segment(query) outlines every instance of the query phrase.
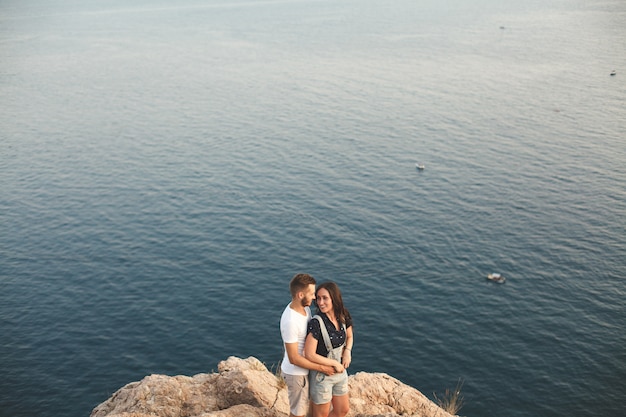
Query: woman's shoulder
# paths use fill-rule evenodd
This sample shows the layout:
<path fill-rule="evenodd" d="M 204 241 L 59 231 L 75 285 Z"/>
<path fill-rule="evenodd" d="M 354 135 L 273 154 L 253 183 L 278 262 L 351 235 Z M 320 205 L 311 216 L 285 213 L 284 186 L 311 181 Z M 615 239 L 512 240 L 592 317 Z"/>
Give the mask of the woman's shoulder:
<path fill-rule="evenodd" d="M 320 323 L 316 317 L 320 317 L 316 315 L 308 322 L 307 330 L 307 334 L 311 333 L 314 337 L 314 338 L 318 339 L 320 334 L 321 334 L 321 327 Z"/>
<path fill-rule="evenodd" d="M 313 320 L 320 322 L 315 318 L 317 317 L 321 318 L 324 323 L 326 323 L 330 321 L 325 313 L 319 312 L 317 312 L 317 313 L 313 315 Z"/>

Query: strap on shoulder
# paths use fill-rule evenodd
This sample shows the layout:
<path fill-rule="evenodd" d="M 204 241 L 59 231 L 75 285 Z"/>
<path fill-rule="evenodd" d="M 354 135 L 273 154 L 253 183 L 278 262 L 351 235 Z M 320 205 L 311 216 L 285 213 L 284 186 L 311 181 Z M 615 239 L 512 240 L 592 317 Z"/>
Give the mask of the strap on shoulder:
<path fill-rule="evenodd" d="M 332 346 L 328 332 L 322 318 L 318 315 L 316 315 L 312 318 L 317 319 L 318 323 L 319 321 L 322 337 L 323 337 L 326 348 L 329 353 L 333 350 Z"/>

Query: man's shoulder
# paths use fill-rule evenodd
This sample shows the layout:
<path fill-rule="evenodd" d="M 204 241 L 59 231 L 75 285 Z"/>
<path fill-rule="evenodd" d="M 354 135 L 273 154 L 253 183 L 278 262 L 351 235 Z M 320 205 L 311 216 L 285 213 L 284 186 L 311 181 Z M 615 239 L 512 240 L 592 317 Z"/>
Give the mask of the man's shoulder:
<path fill-rule="evenodd" d="M 305 307 L 305 315 L 302 315 L 301 313 L 294 310 L 288 304 L 281 316 L 281 324 L 285 325 L 288 323 L 307 323 L 311 318 L 311 313 L 309 307 Z"/>
<path fill-rule="evenodd" d="M 291 317 L 300 318 L 306 318 L 307 320 L 311 318 L 311 314 L 310 307 L 304 307 L 305 313 L 305 315 L 291 308 L 291 303 L 287 305 L 283 311 L 282 316 L 283 317 L 287 316 Z"/>
<path fill-rule="evenodd" d="M 283 311 L 281 315 L 281 323 L 287 320 L 290 320 L 291 314 L 291 309 L 289 304 L 288 304 Z"/>

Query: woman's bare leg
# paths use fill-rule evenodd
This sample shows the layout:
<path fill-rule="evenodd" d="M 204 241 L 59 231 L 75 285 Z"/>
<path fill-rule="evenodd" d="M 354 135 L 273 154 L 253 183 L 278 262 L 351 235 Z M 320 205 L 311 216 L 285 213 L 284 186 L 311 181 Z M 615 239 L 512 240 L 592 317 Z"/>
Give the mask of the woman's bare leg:
<path fill-rule="evenodd" d="M 312 402 L 312 417 L 328 417 L 329 415 L 330 410 L 331 402 L 329 402 L 325 404 L 319 404 L 319 405 Z"/>
<path fill-rule="evenodd" d="M 349 395 L 348 394 L 341 396 L 332 396 L 332 410 L 327 417 L 345 417 L 349 411 Z"/>

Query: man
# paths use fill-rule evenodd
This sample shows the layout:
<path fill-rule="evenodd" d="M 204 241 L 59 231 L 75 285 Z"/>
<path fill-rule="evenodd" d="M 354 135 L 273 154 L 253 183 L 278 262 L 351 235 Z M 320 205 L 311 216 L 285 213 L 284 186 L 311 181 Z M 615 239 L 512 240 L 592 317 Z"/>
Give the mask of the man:
<path fill-rule="evenodd" d="M 309 408 L 309 389 L 308 378 L 309 368 L 329 375 L 336 373 L 333 367 L 314 363 L 308 360 L 303 356 L 304 344 L 307 332 L 307 326 L 311 316 L 310 305 L 315 298 L 316 280 L 308 274 L 296 274 L 290 282 L 291 302 L 285 309 L 281 317 L 280 328 L 285 350 L 281 366 L 281 370 L 287 386 L 290 408 L 290 417 L 301 417 L 306 415 Z"/>

